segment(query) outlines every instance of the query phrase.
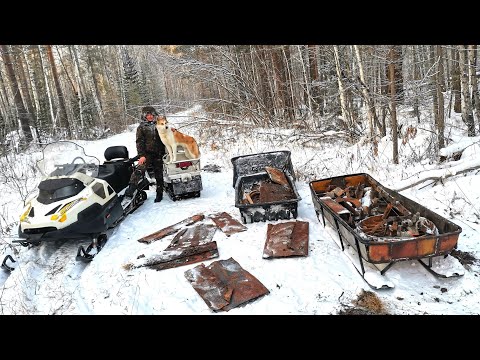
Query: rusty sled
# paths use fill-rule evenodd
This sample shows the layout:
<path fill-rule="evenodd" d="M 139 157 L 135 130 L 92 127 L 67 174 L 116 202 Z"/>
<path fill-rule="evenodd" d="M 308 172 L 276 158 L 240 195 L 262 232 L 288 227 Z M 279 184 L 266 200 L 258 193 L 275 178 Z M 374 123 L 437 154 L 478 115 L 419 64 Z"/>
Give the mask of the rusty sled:
<path fill-rule="evenodd" d="M 457 247 L 458 237 L 462 230 L 459 226 L 435 213 L 424 206 L 382 185 L 368 174 L 359 173 L 311 181 L 309 185 L 318 220 L 322 219 L 325 226 L 325 218 L 337 232 L 341 249 L 349 249 L 350 257 L 359 272 L 370 285 L 369 278 L 366 274 L 372 266 L 383 276 L 395 262 L 407 260 L 417 260 L 428 270 L 439 277 L 463 276 L 463 269 L 453 256 L 446 257 Z M 385 280 L 383 284 L 371 286 L 377 288 L 394 287 Z M 443 272 L 435 265 L 442 262 Z"/>

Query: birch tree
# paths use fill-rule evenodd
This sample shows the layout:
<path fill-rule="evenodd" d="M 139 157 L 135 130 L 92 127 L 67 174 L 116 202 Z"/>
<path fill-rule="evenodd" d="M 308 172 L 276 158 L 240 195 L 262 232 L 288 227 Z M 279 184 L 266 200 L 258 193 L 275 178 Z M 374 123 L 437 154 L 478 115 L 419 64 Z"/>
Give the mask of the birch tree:
<path fill-rule="evenodd" d="M 13 95 L 14 101 L 23 135 L 25 139 L 26 144 L 31 143 L 33 139 L 33 135 L 30 128 L 30 124 L 32 121 L 31 116 L 25 108 L 15 73 L 14 71 L 12 59 L 10 55 L 10 50 L 7 45 L 0 45 L 0 49 L 7 74 L 11 91 Z"/>
<path fill-rule="evenodd" d="M 65 131 L 68 138 L 72 138 L 70 126 L 67 115 L 65 101 L 62 88 L 59 79 L 57 69 L 53 55 L 52 49 L 52 45 L 46 45 L 47 56 L 50 64 L 53 78 L 56 90 L 58 100 L 59 110 L 59 120 L 62 127 Z"/>
<path fill-rule="evenodd" d="M 475 136 L 475 132 L 474 121 L 473 116 L 468 78 L 468 63 L 467 50 L 464 45 L 459 45 L 458 49 L 459 51 L 459 63 L 461 84 L 462 100 L 462 118 L 464 122 L 467 126 L 467 133 L 469 137 Z"/>

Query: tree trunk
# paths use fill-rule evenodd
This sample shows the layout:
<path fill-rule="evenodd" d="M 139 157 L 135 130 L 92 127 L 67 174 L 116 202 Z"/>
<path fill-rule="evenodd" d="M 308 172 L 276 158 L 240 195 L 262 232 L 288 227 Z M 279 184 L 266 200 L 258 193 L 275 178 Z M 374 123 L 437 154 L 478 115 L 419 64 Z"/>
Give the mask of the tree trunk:
<path fill-rule="evenodd" d="M 287 45 L 282 47 L 282 50 L 284 57 L 286 73 L 285 73 L 287 85 L 287 94 L 289 106 L 289 115 L 292 120 L 295 120 L 297 105 L 296 107 L 293 86 L 293 82 L 291 72 L 292 66 L 290 49 L 289 45 Z"/>
<path fill-rule="evenodd" d="M 470 64 L 469 69 L 470 81 L 472 89 L 472 96 L 473 108 L 476 122 L 480 125 L 480 103 L 478 86 L 476 73 L 477 57 L 477 45 L 469 45 L 469 54 Z"/>
<path fill-rule="evenodd" d="M 395 65 L 396 57 L 394 48 L 395 46 L 390 47 L 388 56 L 389 60 L 388 68 L 389 70 L 389 82 L 391 101 L 391 121 L 392 131 L 393 153 L 393 160 L 394 164 L 398 164 L 398 132 L 397 127 L 396 106 L 396 102 L 395 69 Z"/>
<path fill-rule="evenodd" d="M 430 65 L 432 69 L 433 73 L 431 77 L 430 84 L 432 95 L 432 110 L 434 121 L 435 128 L 438 132 L 439 114 L 439 106 L 437 86 L 438 84 L 438 57 L 435 56 L 435 46 L 429 46 L 429 51 Z M 437 139 L 438 141 L 438 134 Z"/>
<path fill-rule="evenodd" d="M 412 46 L 412 51 L 413 73 L 413 78 L 415 83 L 414 86 L 414 91 L 413 108 L 414 114 L 417 118 L 417 124 L 420 124 L 419 98 L 418 84 L 420 79 L 418 60 L 417 52 L 416 49 L 416 45 Z"/>
<path fill-rule="evenodd" d="M 23 53 L 23 49 L 21 45 L 14 46 L 16 54 L 15 55 L 16 61 L 18 68 L 17 73 L 20 81 L 20 85 L 23 99 L 27 110 L 30 115 L 32 123 L 35 133 L 37 140 L 38 138 L 38 128 L 36 114 L 30 94 L 30 90 L 27 82 L 27 78 L 25 74 L 24 61 Z"/>
<path fill-rule="evenodd" d="M 304 98 L 304 103 L 308 104 L 308 111 L 311 112 L 313 111 L 313 105 L 311 100 L 310 87 L 310 83 L 305 64 L 306 62 L 304 58 L 302 49 L 301 45 L 298 45 L 297 47 L 300 59 L 302 66 L 302 72 L 304 80 L 303 92 Z"/>
<path fill-rule="evenodd" d="M 15 116 L 12 110 L 12 106 L 9 99 L 6 88 L 4 79 L 1 70 L 0 73 L 0 93 L 2 101 L 2 106 L 4 114 L 4 121 L 11 126 L 13 123 L 14 128 L 18 130 L 18 122 L 14 120 Z"/>
<path fill-rule="evenodd" d="M 308 55 L 310 75 L 310 86 L 312 99 L 313 111 L 316 112 L 319 107 L 319 85 L 318 80 L 319 76 L 318 71 L 318 66 L 316 54 L 316 45 L 308 45 Z"/>
<path fill-rule="evenodd" d="M 444 84 L 443 51 L 441 46 L 437 44 L 436 49 L 436 55 L 438 67 L 437 68 L 438 73 L 436 77 L 437 79 L 436 88 L 438 100 L 438 120 L 437 124 L 438 136 L 438 145 L 439 149 L 445 147 L 444 132 L 444 122 L 445 124 L 444 115 L 445 110 L 444 105 L 444 98 L 443 91 L 445 91 Z M 441 86 L 443 81 L 443 87 Z"/>
<path fill-rule="evenodd" d="M 258 46 L 257 49 L 257 63 L 259 71 L 261 92 L 264 104 L 264 106 L 267 110 L 266 119 L 267 124 L 270 124 L 272 115 L 274 114 L 274 109 L 271 89 L 270 89 L 268 80 L 269 76 L 268 77 L 267 69 L 266 48 L 262 46 Z"/>
<path fill-rule="evenodd" d="M 452 90 L 454 94 L 454 110 L 457 114 L 462 112 L 461 99 L 461 86 L 460 75 L 459 56 L 459 52 L 457 48 L 451 50 L 453 56 L 452 67 Z"/>
<path fill-rule="evenodd" d="M 57 70 L 54 59 L 51 45 L 46 45 L 47 52 L 47 56 L 49 60 L 52 72 L 52 74 L 57 94 L 59 105 L 59 117 L 60 123 L 65 130 L 68 138 L 71 138 L 71 132 L 66 110 L 65 101 L 63 93 L 60 82 L 58 76 Z"/>
<path fill-rule="evenodd" d="M 342 79 L 342 72 L 340 64 L 338 49 L 338 46 L 334 45 L 333 47 L 336 69 L 338 86 L 339 88 L 339 94 L 341 106 L 342 114 L 346 128 L 352 131 L 353 123 L 352 116 L 348 108 L 345 90 L 344 85 Z"/>
<path fill-rule="evenodd" d="M 282 50 L 276 46 L 269 49 L 271 50 L 273 67 L 275 79 L 275 91 L 277 99 L 277 108 L 283 119 L 288 121 L 288 125 L 293 122 L 292 109 L 291 99 L 288 93 L 288 86 L 285 74 L 285 65 L 283 61 L 283 55 Z"/>
<path fill-rule="evenodd" d="M 52 123 L 52 130 L 54 136 L 57 132 L 57 128 L 56 123 L 57 123 L 54 109 L 52 96 L 52 92 L 49 81 L 47 76 L 46 69 L 45 61 L 43 58 L 42 50 L 39 44 L 37 47 L 38 48 L 38 52 L 40 56 L 40 63 L 42 71 L 44 78 L 49 105 Z"/>
<path fill-rule="evenodd" d="M 91 51 L 88 45 L 86 45 L 87 60 L 91 71 L 94 88 L 95 92 L 94 93 L 95 102 L 100 121 L 102 125 L 102 130 L 104 130 L 105 126 L 105 121 L 103 109 L 101 101 L 100 91 L 99 90 L 96 78 L 90 51 Z"/>
<path fill-rule="evenodd" d="M 358 46 L 354 44 L 354 49 L 357 60 L 359 71 L 359 76 L 361 84 L 362 89 L 362 93 L 364 97 L 368 112 L 367 111 L 368 116 L 369 126 L 369 135 L 371 140 L 373 141 L 375 133 L 374 130 L 374 123 L 378 122 L 376 115 L 375 105 L 372 98 L 371 98 L 369 89 L 367 85 L 366 85 L 364 73 L 363 64 L 360 54 Z"/>
<path fill-rule="evenodd" d="M 80 69 L 77 52 L 74 45 L 69 45 L 69 51 L 74 64 L 74 71 L 75 77 L 77 84 L 78 89 L 77 96 L 78 105 L 79 111 L 80 127 L 79 131 L 83 138 L 85 126 L 83 103 L 84 93 L 84 89 L 81 76 Z"/>
<path fill-rule="evenodd" d="M 31 117 L 25 108 L 21 95 L 16 77 L 14 72 L 13 65 L 10 55 L 9 51 L 10 51 L 7 45 L 0 45 L 0 49 L 4 63 L 10 86 L 14 99 L 15 106 L 17 110 L 21 128 L 22 129 L 26 144 L 31 143 L 33 139 L 33 135 L 30 128 L 30 123 L 32 123 Z"/>
<path fill-rule="evenodd" d="M 462 119 L 467 126 L 467 132 L 469 137 L 475 136 L 475 131 L 473 115 L 472 110 L 470 93 L 467 74 L 468 70 L 468 60 L 466 55 L 466 51 L 467 51 L 463 45 L 459 45 L 459 62 L 461 83 L 462 99 Z"/>
<path fill-rule="evenodd" d="M 393 55 L 395 66 L 395 87 L 396 99 L 399 103 L 403 103 L 404 99 L 403 78 L 403 66 L 402 47 L 398 45 L 393 46 Z"/>

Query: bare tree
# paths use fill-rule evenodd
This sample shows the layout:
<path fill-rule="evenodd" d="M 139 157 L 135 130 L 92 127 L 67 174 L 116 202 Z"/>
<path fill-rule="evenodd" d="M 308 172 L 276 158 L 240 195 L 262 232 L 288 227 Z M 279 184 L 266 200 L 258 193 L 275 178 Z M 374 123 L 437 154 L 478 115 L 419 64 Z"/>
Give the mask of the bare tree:
<path fill-rule="evenodd" d="M 398 155 L 398 130 L 397 126 L 396 103 L 396 97 L 395 74 L 395 65 L 396 55 L 395 46 L 391 46 L 389 50 L 388 57 L 389 61 L 388 65 L 389 73 L 389 86 L 391 102 L 390 103 L 391 123 L 392 131 L 393 153 L 393 160 L 394 164 L 399 164 Z"/>
<path fill-rule="evenodd" d="M 11 90 L 14 98 L 14 102 L 16 107 L 20 123 L 21 128 L 27 144 L 32 142 L 33 138 L 33 135 L 30 128 L 30 124 L 32 121 L 31 116 L 25 108 L 17 80 L 14 70 L 12 60 L 10 56 L 10 50 L 7 45 L 0 45 L 0 49 L 2 53 L 2 56 L 8 77 Z"/>
<path fill-rule="evenodd" d="M 459 56 L 459 52 L 457 48 L 453 47 L 451 50 L 452 55 L 452 91 L 454 95 L 454 110 L 457 114 L 462 112 L 461 99 L 461 84 L 460 77 Z"/>
<path fill-rule="evenodd" d="M 371 98 L 369 89 L 367 85 L 366 85 L 364 72 L 362 59 L 361 58 L 359 49 L 357 45 L 354 45 L 354 49 L 359 69 L 359 77 L 362 89 L 362 93 L 364 97 L 367 108 L 368 119 L 369 125 L 369 137 L 373 140 L 375 134 L 374 131 L 374 123 L 378 122 L 376 115 L 375 105 L 372 98 Z"/>
<path fill-rule="evenodd" d="M 466 55 L 467 50 L 464 45 L 459 45 L 459 62 L 461 83 L 462 99 L 462 118 L 464 122 L 467 126 L 467 130 L 468 136 L 475 136 L 475 131 L 471 100 L 468 79 L 468 58 Z"/>
<path fill-rule="evenodd" d="M 343 82 L 343 78 L 339 55 L 338 46 L 334 45 L 333 47 L 334 53 L 338 84 L 342 115 L 346 126 L 349 128 L 351 128 L 353 124 L 353 118 L 349 108 L 347 104 L 347 100 L 345 88 Z"/>
<path fill-rule="evenodd" d="M 60 109 L 59 115 L 60 123 L 65 130 L 68 137 L 71 138 L 71 131 L 70 126 L 67 115 L 64 96 L 59 79 L 57 70 L 53 55 L 52 49 L 52 45 L 46 45 L 47 54 L 50 64 L 53 78 L 57 94 L 59 106 L 59 111 Z"/>
<path fill-rule="evenodd" d="M 480 103 L 479 94 L 476 71 L 477 65 L 477 45 L 469 45 L 468 53 L 469 55 L 469 61 L 470 65 L 469 68 L 469 72 L 470 82 L 472 90 L 472 100 L 475 119 L 480 126 Z"/>
<path fill-rule="evenodd" d="M 438 132 L 437 138 L 438 142 L 438 148 L 442 148 L 445 146 L 444 133 L 445 124 L 444 115 L 444 98 L 443 94 L 444 88 L 444 78 L 443 55 L 443 51 L 441 46 L 437 44 L 436 49 L 437 66 L 436 85 L 436 90 L 438 101 L 438 119 L 436 124 Z"/>

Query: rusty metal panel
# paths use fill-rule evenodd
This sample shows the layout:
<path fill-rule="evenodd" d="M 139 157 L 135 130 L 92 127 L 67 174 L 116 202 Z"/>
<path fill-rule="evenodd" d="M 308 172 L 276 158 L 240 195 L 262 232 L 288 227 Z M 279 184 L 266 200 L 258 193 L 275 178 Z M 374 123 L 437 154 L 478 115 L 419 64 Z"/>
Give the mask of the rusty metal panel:
<path fill-rule="evenodd" d="M 435 249 L 436 239 L 434 238 L 428 238 L 426 239 L 418 239 L 418 256 L 423 256 L 432 255 L 435 253 Z"/>
<path fill-rule="evenodd" d="M 319 199 L 327 206 L 343 219 L 348 222 L 350 218 L 351 214 L 346 208 L 330 198 L 324 197 L 323 197 Z"/>
<path fill-rule="evenodd" d="M 225 233 L 226 236 L 229 236 L 235 233 L 240 232 L 246 231 L 248 228 L 235 219 L 229 214 L 225 212 L 220 212 L 222 213 L 217 213 L 209 215 L 212 220 L 221 231 Z"/>
<path fill-rule="evenodd" d="M 287 188 L 290 186 L 288 181 L 284 173 L 280 170 L 272 167 L 266 166 L 265 169 L 269 176 L 272 181 L 279 184 L 284 186 Z"/>
<path fill-rule="evenodd" d="M 326 192 L 331 183 L 331 180 L 326 180 L 324 181 L 316 181 L 311 183 L 311 187 L 315 193 L 322 193 Z"/>
<path fill-rule="evenodd" d="M 205 215 L 201 214 L 198 214 L 193 216 L 192 216 L 181 221 L 177 223 L 162 229 L 139 239 L 136 241 L 149 244 L 153 242 L 161 239 L 169 235 L 173 234 L 177 232 L 184 227 L 203 220 Z"/>
<path fill-rule="evenodd" d="M 342 197 L 344 198 L 336 198 L 335 201 L 339 202 L 346 201 L 351 203 L 357 208 L 361 207 L 361 203 L 358 199 L 346 196 Z"/>
<path fill-rule="evenodd" d="M 392 257 L 393 259 L 414 258 L 417 256 L 417 250 L 416 241 L 406 241 L 408 242 L 402 241 L 404 242 L 399 242 L 392 244 Z"/>
<path fill-rule="evenodd" d="M 177 248 L 180 246 L 193 246 L 198 245 L 200 241 L 210 241 L 213 237 L 217 228 L 213 225 L 200 223 L 202 224 L 196 224 L 195 226 L 186 228 L 177 233 L 171 242 L 166 249 L 173 248 Z"/>
<path fill-rule="evenodd" d="M 282 185 L 266 181 L 261 181 L 259 190 L 260 194 L 259 203 L 268 203 L 272 202 L 290 200 L 295 198 L 294 194 L 290 186 L 286 187 Z"/>
<path fill-rule="evenodd" d="M 368 253 L 370 261 L 377 262 L 383 262 L 383 261 L 387 262 L 391 260 L 391 258 L 389 248 L 390 248 L 388 244 L 381 244 L 377 245 L 369 245 L 368 249 Z"/>
<path fill-rule="evenodd" d="M 450 234 L 452 235 L 444 236 L 440 237 L 439 242 L 439 251 L 442 252 L 449 252 L 454 249 L 457 243 L 458 238 L 458 234 Z"/>
<path fill-rule="evenodd" d="M 196 291 L 213 311 L 228 311 L 233 308 L 251 301 L 269 293 L 269 291 L 261 282 L 248 272 L 241 267 L 232 257 L 228 259 L 215 261 L 207 267 L 203 264 L 201 264 L 192 269 L 185 272 L 184 275 Z"/>
<path fill-rule="evenodd" d="M 192 246 L 183 246 L 176 248 L 168 248 L 163 251 L 160 258 L 157 256 L 155 263 L 144 265 L 156 270 L 162 270 L 191 264 L 219 257 L 217 245 L 216 241 L 201 241 L 198 245 Z"/>
<path fill-rule="evenodd" d="M 267 231 L 267 236 L 264 248 L 263 258 L 288 257 L 291 256 L 308 256 L 309 222 L 297 221 L 294 222 L 289 222 L 277 224 L 268 224 Z"/>
<path fill-rule="evenodd" d="M 141 255 L 134 261 L 126 266 L 127 269 L 142 267 L 149 267 L 156 270 L 162 270 L 207 260 L 218 257 L 219 255 L 217 245 L 215 241 L 211 241 L 216 230 L 216 226 L 209 224 L 198 224 L 193 227 L 184 229 L 179 232 L 165 249 L 158 254 L 147 257 Z"/>
<path fill-rule="evenodd" d="M 368 183 L 366 177 L 363 175 L 356 175 L 352 176 L 346 176 L 345 178 L 346 186 L 356 186 L 360 184 L 363 184 Z"/>

